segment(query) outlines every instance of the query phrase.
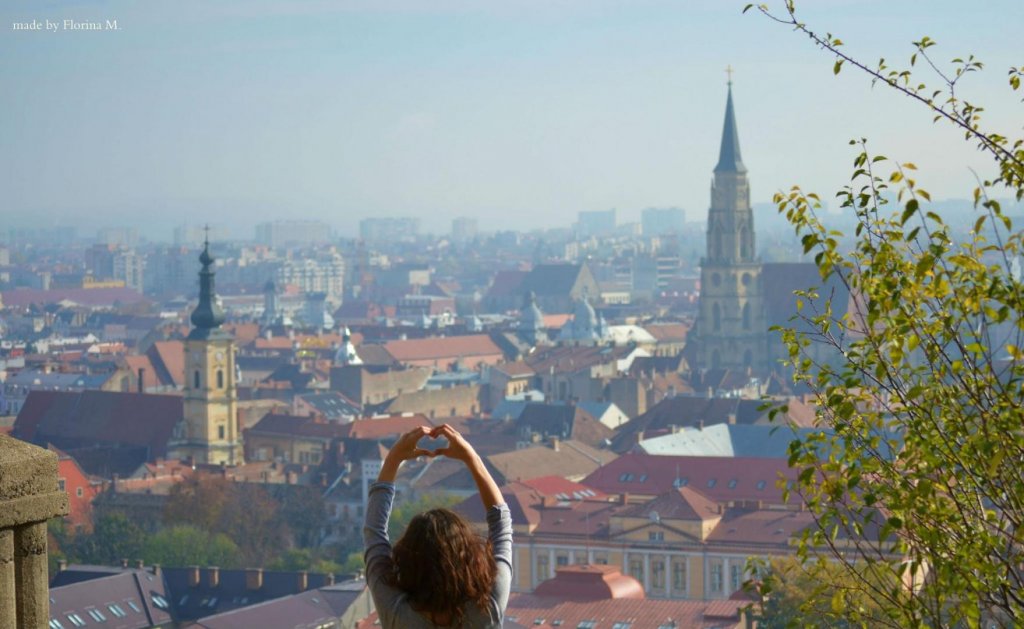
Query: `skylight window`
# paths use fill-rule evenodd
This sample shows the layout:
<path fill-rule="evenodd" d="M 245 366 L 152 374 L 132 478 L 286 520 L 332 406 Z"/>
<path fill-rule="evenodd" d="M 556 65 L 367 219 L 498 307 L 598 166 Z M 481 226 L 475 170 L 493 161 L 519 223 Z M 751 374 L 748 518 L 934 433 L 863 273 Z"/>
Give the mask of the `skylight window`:
<path fill-rule="evenodd" d="M 766 482 L 765 480 L 761 480 L 757 482 L 756 487 L 759 490 L 763 490 L 766 486 Z"/>
<path fill-rule="evenodd" d="M 643 483 L 647 480 L 648 476 L 647 474 L 643 474 L 639 477 L 638 482 Z"/>
<path fill-rule="evenodd" d="M 106 617 L 102 612 L 97 609 L 91 609 L 86 611 L 94 620 L 98 622 L 102 622 L 106 621 Z"/>
<path fill-rule="evenodd" d="M 707 481 L 707 486 L 708 488 L 712 488 L 716 485 L 717 479 L 713 478 Z"/>
<path fill-rule="evenodd" d="M 64 629 L 64 627 L 60 621 L 56 619 L 50 619 L 48 624 L 51 629 Z"/>
<path fill-rule="evenodd" d="M 595 629 L 597 626 L 597 620 L 586 620 L 581 622 L 577 625 L 577 629 Z"/>
<path fill-rule="evenodd" d="M 81 617 L 74 613 L 69 613 L 65 615 L 69 621 L 76 627 L 81 627 L 86 625 L 86 623 Z"/>
<path fill-rule="evenodd" d="M 634 479 L 634 475 L 630 473 L 624 473 L 620 475 L 619 480 L 621 482 L 630 482 Z"/>
<path fill-rule="evenodd" d="M 117 604 L 108 604 L 107 606 L 109 611 L 116 617 L 121 618 L 126 617 L 127 613 Z"/>
<path fill-rule="evenodd" d="M 164 610 L 169 609 L 169 603 L 164 597 L 159 594 L 154 593 L 151 597 L 154 605 L 158 608 Z"/>
<path fill-rule="evenodd" d="M 731 490 L 732 489 L 736 488 L 738 482 L 737 479 L 730 479 L 728 486 Z"/>
<path fill-rule="evenodd" d="M 678 488 L 685 487 L 688 483 L 688 478 L 676 478 L 673 483 L 673 487 Z"/>
<path fill-rule="evenodd" d="M 619 621 L 621 622 L 616 622 L 612 625 L 612 629 L 629 629 L 633 626 L 631 622 L 627 622 Z"/>
<path fill-rule="evenodd" d="M 140 608 L 134 601 L 129 600 L 125 602 L 127 603 L 127 605 L 134 611 L 140 614 L 142 610 Z"/>

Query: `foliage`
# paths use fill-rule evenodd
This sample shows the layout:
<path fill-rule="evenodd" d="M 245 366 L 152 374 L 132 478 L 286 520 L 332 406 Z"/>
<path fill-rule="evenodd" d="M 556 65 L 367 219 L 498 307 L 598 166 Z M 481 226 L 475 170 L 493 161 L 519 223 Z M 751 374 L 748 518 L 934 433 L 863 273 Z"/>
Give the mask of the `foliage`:
<path fill-rule="evenodd" d="M 314 573 L 337 574 L 344 572 L 341 565 L 309 548 L 288 549 L 276 559 L 268 564 L 267 568 L 271 570 L 298 571 L 303 570 Z"/>
<path fill-rule="evenodd" d="M 146 564 L 158 564 L 168 566 L 188 566 L 192 565 L 213 566 L 228 568 L 240 567 L 241 554 L 237 545 L 223 533 L 213 533 L 188 525 L 176 525 L 159 531 L 148 538 L 143 545 L 142 556 Z"/>
<path fill-rule="evenodd" d="M 301 547 L 312 547 L 317 545 L 327 524 L 326 505 L 319 487 L 315 487 L 292 485 L 286 485 L 283 492 L 277 494 L 282 516 L 294 538 L 294 542 Z"/>
<path fill-rule="evenodd" d="M 413 501 L 402 502 L 394 506 L 389 522 L 388 533 L 392 542 L 398 540 L 404 532 L 410 520 L 416 515 L 435 508 L 450 508 L 462 501 L 462 499 L 448 494 L 438 493 L 436 494 L 426 494 Z"/>
<path fill-rule="evenodd" d="M 164 520 L 168 525 L 189 524 L 213 533 L 223 533 L 238 546 L 241 553 L 241 561 L 248 565 L 264 565 L 287 547 L 289 532 L 280 512 L 280 505 L 260 485 L 249 483 L 236 483 L 220 477 L 210 476 L 200 476 L 178 483 L 171 491 L 164 513 Z"/>
<path fill-rule="evenodd" d="M 68 557 L 82 563 L 109 565 L 116 564 L 123 559 L 130 560 L 140 558 L 146 535 L 143 529 L 122 514 L 116 513 L 101 517 L 96 520 L 91 534 L 80 534 L 68 539 L 64 546 Z"/>
<path fill-rule="evenodd" d="M 961 78 L 984 67 L 974 56 L 955 58 L 946 72 L 931 57 L 935 42 L 926 36 L 915 43 L 910 68 L 921 62 L 937 74 L 942 87 L 933 90 L 919 80 L 912 69 L 892 70 L 884 60 L 871 67 L 842 53 L 842 41 L 830 34 L 820 36 L 797 19 L 792 1 L 780 17 L 759 5 L 762 13 L 801 32 L 835 57 L 834 73 L 847 64 L 930 108 L 936 120 L 952 124 L 994 161 L 995 175 L 979 182 L 973 194 L 978 218 L 970 234 L 955 234 L 928 205 L 931 196 L 917 184 L 913 163 L 895 163 L 868 151 L 865 139 L 850 143 L 858 147 L 850 185 L 838 193 L 842 208 L 858 217 L 852 251 L 840 250 L 841 235 L 819 221 L 820 198 L 796 188 L 775 198 L 817 265 L 823 282 L 843 282 L 854 297 L 851 310 L 812 289 L 799 294 L 804 308 L 797 317 L 811 324 L 812 334 L 781 329 L 796 378 L 818 394 L 819 421 L 835 433 L 792 443 L 790 464 L 801 471 L 794 487 L 819 522 L 800 542 L 800 558 L 810 566 L 818 549 L 828 549 L 839 571 L 819 573 L 823 587 L 812 588 L 803 610 L 815 623 L 845 621 L 860 626 L 1009 626 L 1024 615 L 1024 478 L 1021 471 L 1024 460 L 1024 290 L 1017 265 L 1023 237 L 990 194 L 997 192 L 1024 198 L 1024 141 L 981 128 L 981 107 L 964 100 L 958 91 Z M 866 598 L 881 611 L 869 621 L 856 611 L 851 592 Z M 835 364 L 814 361 L 811 343 L 824 343 L 839 359 Z M 1018 91 L 1023 69 L 1009 69 L 1009 88 Z M 829 605 L 821 605 L 820 594 L 834 594 Z"/>
<path fill-rule="evenodd" d="M 365 569 L 364 555 L 363 551 L 353 551 L 347 556 L 346 560 L 342 566 L 342 573 L 351 574 L 361 571 Z"/>
<path fill-rule="evenodd" d="M 756 593 L 761 601 L 761 609 L 752 615 L 759 629 L 783 629 L 788 627 L 821 626 L 846 629 L 864 624 L 871 626 L 882 623 L 881 610 L 840 565 L 828 561 L 802 562 L 792 557 L 772 559 L 759 566 L 758 572 L 762 575 L 756 585 Z M 833 605 L 842 607 L 844 617 L 836 619 Z"/>

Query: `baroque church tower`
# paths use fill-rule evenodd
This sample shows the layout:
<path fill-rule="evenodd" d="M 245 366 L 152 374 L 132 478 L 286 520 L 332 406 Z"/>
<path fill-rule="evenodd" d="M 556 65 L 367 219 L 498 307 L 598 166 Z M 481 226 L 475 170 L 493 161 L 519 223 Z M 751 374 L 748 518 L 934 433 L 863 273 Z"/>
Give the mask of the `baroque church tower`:
<path fill-rule="evenodd" d="M 220 327 L 224 320 L 224 314 L 215 296 L 213 262 L 207 240 L 199 259 L 202 265 L 199 275 L 200 290 L 199 301 L 191 316 L 193 328 L 184 343 L 185 365 L 184 415 L 169 445 L 168 458 L 179 460 L 193 459 L 195 463 L 237 465 L 243 463 L 243 452 L 237 425 L 236 361 L 234 340 L 231 334 Z"/>
<path fill-rule="evenodd" d="M 756 254 L 755 234 L 746 167 L 742 163 L 732 96 L 730 79 L 719 159 L 714 171 L 707 225 L 706 255 L 701 262 L 701 290 L 697 328 L 697 366 L 701 368 L 766 368 L 768 363 L 765 315 L 761 264 Z"/>

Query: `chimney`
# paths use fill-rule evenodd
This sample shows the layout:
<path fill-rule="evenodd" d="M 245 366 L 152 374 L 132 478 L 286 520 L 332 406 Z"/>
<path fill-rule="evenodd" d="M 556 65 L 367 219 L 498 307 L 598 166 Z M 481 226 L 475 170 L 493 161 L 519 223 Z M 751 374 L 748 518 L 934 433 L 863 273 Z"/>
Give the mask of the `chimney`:
<path fill-rule="evenodd" d="M 211 566 L 207 568 L 207 574 L 208 584 L 210 588 L 217 588 L 219 585 L 219 567 L 215 566 Z"/>
<path fill-rule="evenodd" d="M 639 444 L 644 440 L 644 432 L 643 430 L 639 430 L 635 433 L 636 443 Z"/>
<path fill-rule="evenodd" d="M 144 568 L 144 564 L 143 560 L 137 558 L 134 562 L 134 566 L 135 568 L 140 570 Z"/>
<path fill-rule="evenodd" d="M 697 421 L 697 429 L 702 431 L 704 428 L 704 420 L 702 419 Z"/>
<path fill-rule="evenodd" d="M 152 564 L 150 567 L 150 571 L 152 575 L 159 577 L 161 573 L 161 568 L 160 564 Z"/>
<path fill-rule="evenodd" d="M 200 570 L 199 566 L 188 566 L 188 583 L 190 587 L 198 587 L 200 584 Z"/>
<path fill-rule="evenodd" d="M 713 388 L 710 386 L 709 385 L 707 392 L 708 392 L 707 395 L 708 398 L 713 398 L 714 396 L 713 392 Z"/>
<path fill-rule="evenodd" d="M 297 571 L 297 578 L 296 583 L 297 593 L 305 591 L 308 587 L 308 575 L 307 571 Z"/>
<path fill-rule="evenodd" d="M 329 573 L 325 575 L 325 585 L 327 586 L 334 585 L 335 581 L 335 577 L 334 574 Z"/>
<path fill-rule="evenodd" d="M 620 497 L 620 501 L 622 505 L 627 505 L 629 500 L 629 496 L 628 492 L 623 492 Z"/>
<path fill-rule="evenodd" d="M 551 448 L 555 452 L 560 452 L 560 441 L 558 436 L 550 436 L 549 439 Z"/>
<path fill-rule="evenodd" d="M 126 558 L 121 558 L 120 561 L 121 568 L 126 569 L 129 567 L 129 560 Z"/>
<path fill-rule="evenodd" d="M 298 480 L 298 473 L 292 470 L 286 471 L 286 476 L 287 484 L 292 485 L 297 484 Z"/>
<path fill-rule="evenodd" d="M 141 367 L 138 368 L 137 383 L 137 393 L 144 393 L 144 375 L 145 369 Z"/>
<path fill-rule="evenodd" d="M 730 424 L 735 425 L 737 417 L 735 413 L 733 412 L 728 414 L 728 420 L 727 418 L 728 424 Z"/>
<path fill-rule="evenodd" d="M 57 562 L 57 570 L 58 572 L 62 572 L 67 569 L 68 563 L 66 559 L 59 559 Z"/>
<path fill-rule="evenodd" d="M 678 425 L 674 424 L 669 424 L 668 427 L 670 434 L 675 434 L 679 433 L 680 429 Z"/>
<path fill-rule="evenodd" d="M 249 590 L 260 590 L 263 586 L 263 572 L 262 568 L 251 568 L 245 570 L 246 580 L 246 588 Z"/>
<path fill-rule="evenodd" d="M 326 473 L 322 472 L 320 473 L 319 474 L 319 483 L 320 487 L 327 487 L 328 485 L 328 478 Z"/>
<path fill-rule="evenodd" d="M 669 385 L 667 393 L 667 397 L 671 398 L 675 398 L 676 396 L 676 389 L 675 385 Z"/>

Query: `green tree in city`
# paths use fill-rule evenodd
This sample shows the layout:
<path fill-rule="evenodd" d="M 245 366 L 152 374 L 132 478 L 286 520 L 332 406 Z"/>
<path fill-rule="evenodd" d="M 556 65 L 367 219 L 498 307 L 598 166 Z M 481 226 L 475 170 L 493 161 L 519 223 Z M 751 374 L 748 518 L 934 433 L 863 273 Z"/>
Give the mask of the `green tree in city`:
<path fill-rule="evenodd" d="M 977 220 L 967 235 L 956 234 L 934 210 L 913 164 L 871 154 L 865 140 L 857 140 L 850 184 L 837 194 L 842 210 L 857 216 L 852 249 L 839 246 L 845 236 L 822 223 L 820 197 L 796 187 L 774 198 L 819 268 L 823 286 L 840 281 L 853 296 L 852 307 L 830 301 L 830 295 L 813 288 L 797 294 L 802 307 L 797 317 L 811 326 L 810 334 L 782 328 L 796 382 L 808 385 L 817 395 L 819 424 L 834 431 L 792 443 L 789 463 L 800 471 L 791 491 L 805 502 L 819 524 L 801 538 L 798 557 L 814 579 L 806 580 L 803 612 L 789 626 L 1016 626 L 1024 616 L 1024 289 L 1020 275 L 1021 237 L 997 197 L 1024 198 L 1024 140 L 983 126 L 982 107 L 963 98 L 962 80 L 984 67 L 973 55 L 955 58 L 948 65 L 935 60 L 935 41 L 926 36 L 915 42 L 907 68 L 892 68 L 884 59 L 872 66 L 847 55 L 840 38 L 818 32 L 799 20 L 791 0 L 779 12 L 762 5 L 747 6 L 805 36 L 832 57 L 834 73 L 851 67 L 922 105 L 937 122 L 948 123 L 992 160 L 991 175 L 979 177 L 973 196 Z M 838 360 L 833 363 L 816 363 L 810 344 L 826 343 Z M 1024 67 L 1008 69 L 1009 91 L 1019 91 Z M 776 577 L 761 584 L 767 607 L 774 604 Z"/>
<path fill-rule="evenodd" d="M 232 568 L 241 566 L 241 554 L 237 545 L 223 533 L 213 533 L 188 525 L 177 525 L 160 530 L 146 539 L 142 548 L 142 557 L 147 564 L 158 564 L 166 566 L 185 566 L 196 565 Z"/>
<path fill-rule="evenodd" d="M 107 565 L 114 565 L 123 559 L 131 560 L 140 558 L 146 536 L 146 532 L 123 514 L 115 513 L 97 518 L 91 533 L 81 533 L 65 539 L 64 550 L 69 560 L 81 563 Z"/>

